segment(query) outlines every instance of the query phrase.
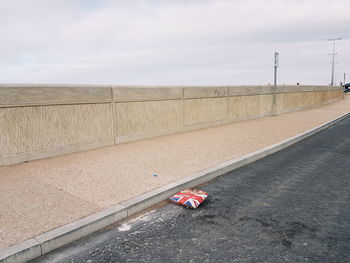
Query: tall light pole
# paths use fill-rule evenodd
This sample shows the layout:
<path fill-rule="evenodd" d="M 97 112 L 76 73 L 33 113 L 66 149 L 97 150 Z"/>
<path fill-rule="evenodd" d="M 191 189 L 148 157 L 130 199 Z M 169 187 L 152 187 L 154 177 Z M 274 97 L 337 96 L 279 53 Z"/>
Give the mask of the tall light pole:
<path fill-rule="evenodd" d="M 279 59 L 279 54 L 280 53 L 276 52 L 274 54 L 274 87 L 278 86 L 277 85 L 277 70 Z"/>
<path fill-rule="evenodd" d="M 344 71 L 343 80 L 343 85 L 347 84 L 346 83 L 346 73 Z"/>
<path fill-rule="evenodd" d="M 273 91 L 274 89 L 273 96 L 273 107 L 272 111 L 274 116 L 277 115 L 276 102 L 277 85 L 277 70 L 279 59 L 279 54 L 280 53 L 276 52 L 274 54 L 274 86 Z"/>
<path fill-rule="evenodd" d="M 333 41 L 333 52 L 330 54 L 328 55 L 332 55 L 332 64 L 331 62 L 332 66 L 331 78 L 331 82 L 330 85 L 333 86 L 334 84 L 334 68 L 335 60 L 334 62 L 335 56 L 336 55 L 338 54 L 336 53 L 335 52 L 335 41 L 343 39 L 341 38 L 335 38 L 333 39 L 327 39 L 327 41 Z"/>

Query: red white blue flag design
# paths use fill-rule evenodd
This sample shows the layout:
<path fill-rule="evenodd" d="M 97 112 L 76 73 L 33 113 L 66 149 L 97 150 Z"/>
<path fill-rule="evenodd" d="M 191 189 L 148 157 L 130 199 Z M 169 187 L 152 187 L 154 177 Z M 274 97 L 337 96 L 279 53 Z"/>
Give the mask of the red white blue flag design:
<path fill-rule="evenodd" d="M 195 190 L 187 189 L 186 189 L 170 197 L 169 201 L 176 204 L 195 209 L 196 208 L 208 197 L 207 193 L 203 191 L 194 189 Z"/>

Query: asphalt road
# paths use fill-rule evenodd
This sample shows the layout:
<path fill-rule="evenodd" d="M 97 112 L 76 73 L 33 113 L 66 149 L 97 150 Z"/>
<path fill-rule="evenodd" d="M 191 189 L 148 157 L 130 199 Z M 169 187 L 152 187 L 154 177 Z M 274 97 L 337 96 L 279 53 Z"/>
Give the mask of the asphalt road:
<path fill-rule="evenodd" d="M 196 210 L 192 210 L 169 204 L 123 223 L 110 227 L 36 260 L 38 262 L 194 262 L 350 262 L 350 117 L 335 125 L 287 149 L 220 177 L 201 188 L 210 194 L 210 198 Z"/>

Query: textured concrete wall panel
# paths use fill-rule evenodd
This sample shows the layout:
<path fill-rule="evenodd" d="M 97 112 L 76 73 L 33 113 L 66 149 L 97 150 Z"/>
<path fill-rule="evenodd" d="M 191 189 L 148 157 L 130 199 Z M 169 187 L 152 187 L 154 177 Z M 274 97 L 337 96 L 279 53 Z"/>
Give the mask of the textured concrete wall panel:
<path fill-rule="evenodd" d="M 259 103 L 258 95 L 252 95 L 248 96 L 237 96 L 231 97 L 229 98 L 228 117 L 230 121 L 235 120 L 239 120 L 247 118 L 250 118 L 258 115 L 260 106 Z"/>
<path fill-rule="evenodd" d="M 289 93 L 283 94 L 282 99 L 283 97 L 283 112 L 301 108 L 306 104 L 307 100 L 309 100 L 310 96 L 310 95 L 314 95 L 310 92 L 306 93 Z"/>
<path fill-rule="evenodd" d="M 291 93 L 277 94 L 277 112 L 279 113 L 299 110 L 317 106 L 335 101 L 343 98 L 343 94 L 342 90 L 327 90 L 316 92 L 299 92 Z"/>
<path fill-rule="evenodd" d="M 24 153 L 37 151 L 67 146 L 77 144 L 95 143 L 104 140 L 113 138 L 112 125 L 111 126 L 112 118 L 110 104 L 82 104 L 78 105 L 43 106 L 27 107 L 0 108 L 0 156 L 2 157 Z"/>
<path fill-rule="evenodd" d="M 231 97 L 229 99 L 228 115 L 230 121 L 235 121 L 239 120 L 255 118 L 267 115 L 272 112 L 272 108 L 273 94 L 266 94 L 264 95 L 237 96 Z"/>
<path fill-rule="evenodd" d="M 115 117 L 116 141 L 119 142 L 129 141 L 135 139 L 151 137 L 182 131 L 183 117 L 183 110 L 182 106 L 183 102 L 182 100 L 167 100 L 163 101 L 130 102 L 120 103 L 115 103 Z"/>
<path fill-rule="evenodd" d="M 259 115 L 261 116 L 265 116 L 271 114 L 273 110 L 273 99 L 274 95 L 270 94 L 265 94 L 267 95 L 261 95 L 259 96 L 260 104 L 260 110 Z"/>
<path fill-rule="evenodd" d="M 184 125 L 186 126 L 201 124 L 218 122 L 227 120 L 227 98 L 204 98 L 202 99 L 186 99 L 184 103 Z M 211 125 L 205 125 L 205 128 Z"/>
<path fill-rule="evenodd" d="M 342 90 L 335 90 L 331 91 L 325 91 L 321 93 L 321 99 L 322 103 L 328 103 L 335 100 L 343 98 L 344 94 Z"/>

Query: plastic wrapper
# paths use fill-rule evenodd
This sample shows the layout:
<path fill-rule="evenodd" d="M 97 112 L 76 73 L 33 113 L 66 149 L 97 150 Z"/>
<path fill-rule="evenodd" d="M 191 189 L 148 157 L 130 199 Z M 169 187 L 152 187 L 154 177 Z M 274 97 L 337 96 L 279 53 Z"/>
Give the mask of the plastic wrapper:
<path fill-rule="evenodd" d="M 190 189 L 186 189 L 186 190 L 181 191 L 174 195 L 170 197 L 169 201 L 172 203 L 190 208 L 196 209 L 208 196 L 208 193 L 205 192 L 200 190 L 194 189 L 195 190 Z"/>

